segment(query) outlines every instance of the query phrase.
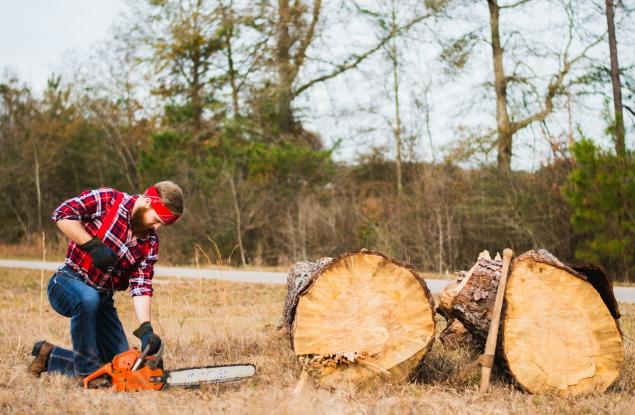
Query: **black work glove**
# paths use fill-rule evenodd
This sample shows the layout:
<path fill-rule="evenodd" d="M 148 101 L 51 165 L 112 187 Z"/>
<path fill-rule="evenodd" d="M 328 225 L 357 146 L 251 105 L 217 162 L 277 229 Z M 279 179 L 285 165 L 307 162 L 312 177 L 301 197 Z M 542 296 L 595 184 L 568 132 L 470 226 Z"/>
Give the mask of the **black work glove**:
<path fill-rule="evenodd" d="M 135 336 L 141 340 L 141 349 L 143 352 L 148 345 L 150 345 L 149 355 L 153 355 L 159 352 L 161 344 L 161 340 L 159 336 L 154 333 L 150 321 L 141 324 L 133 333 Z"/>
<path fill-rule="evenodd" d="M 79 246 L 90 255 L 93 264 L 104 273 L 108 271 L 108 269 L 116 264 L 119 258 L 115 252 L 104 244 L 98 237 L 95 237 Z"/>

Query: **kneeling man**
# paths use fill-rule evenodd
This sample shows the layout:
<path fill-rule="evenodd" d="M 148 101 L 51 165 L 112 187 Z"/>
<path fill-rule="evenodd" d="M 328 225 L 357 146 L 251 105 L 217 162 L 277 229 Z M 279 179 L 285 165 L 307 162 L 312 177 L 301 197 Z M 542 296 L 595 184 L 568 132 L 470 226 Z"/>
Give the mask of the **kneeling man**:
<path fill-rule="evenodd" d="M 132 333 L 141 340 L 142 351 L 150 345 L 150 355 L 159 351 L 161 340 L 153 331 L 151 323 L 151 307 L 153 267 L 158 258 L 159 239 L 155 231 L 162 226 L 173 223 L 183 215 L 183 193 L 179 186 L 169 180 L 152 185 L 141 195 L 131 195 L 109 188 L 84 191 L 78 196 L 65 201 L 54 212 L 52 218 L 59 228 L 70 240 L 64 265 L 55 272 L 48 283 L 48 298 L 53 309 L 63 316 L 70 318 L 71 350 L 60 347 L 43 340 L 35 343 L 32 353 L 35 358 L 28 367 L 29 373 L 37 376 L 46 371 L 53 372 L 82 379 L 129 348 L 127 339 L 113 302 L 114 291 L 130 288 L 136 316 L 140 326 Z"/>

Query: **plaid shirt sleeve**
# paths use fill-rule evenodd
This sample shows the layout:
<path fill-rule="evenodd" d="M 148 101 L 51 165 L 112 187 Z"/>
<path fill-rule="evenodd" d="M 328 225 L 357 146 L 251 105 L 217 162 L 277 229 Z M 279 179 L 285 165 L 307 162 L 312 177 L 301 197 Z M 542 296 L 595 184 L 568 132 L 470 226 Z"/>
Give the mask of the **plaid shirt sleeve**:
<path fill-rule="evenodd" d="M 142 259 L 134 268 L 130 274 L 129 280 L 130 284 L 130 292 L 131 296 L 152 296 L 153 292 L 152 284 L 152 280 L 154 273 L 154 265 L 158 259 L 158 239 L 155 237 L 149 239 L 149 249 L 145 258 Z"/>
<path fill-rule="evenodd" d="M 75 197 L 67 200 L 54 210 L 51 221 L 56 222 L 63 219 L 78 220 L 85 221 L 97 218 L 103 215 L 113 197 L 114 191 L 110 188 L 102 188 L 94 190 L 87 190 Z"/>

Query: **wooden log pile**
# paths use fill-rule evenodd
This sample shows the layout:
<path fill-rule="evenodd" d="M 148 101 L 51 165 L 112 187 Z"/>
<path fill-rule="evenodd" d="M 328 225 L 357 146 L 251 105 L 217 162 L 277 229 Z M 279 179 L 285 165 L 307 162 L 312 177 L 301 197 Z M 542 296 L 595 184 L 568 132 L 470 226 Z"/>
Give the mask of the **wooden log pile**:
<path fill-rule="evenodd" d="M 357 385 L 369 385 L 379 382 L 404 380 L 413 372 L 431 348 L 435 335 L 435 317 L 433 301 L 425 282 L 411 267 L 377 252 L 364 250 L 360 252 L 345 254 L 337 258 L 323 258 L 313 262 L 302 262 L 294 265 L 287 278 L 288 291 L 284 306 L 281 327 L 288 334 L 293 349 L 303 368 L 303 377 L 309 376 L 320 386 L 331 387 L 347 383 Z"/>
<path fill-rule="evenodd" d="M 550 393 L 564 396 L 606 390 L 617 377 L 624 359 L 624 352 L 619 320 L 620 315 L 610 282 L 602 269 L 591 266 L 568 266 L 546 251 L 540 250 L 526 252 L 512 262 L 505 291 L 504 304 L 499 328 L 498 359 L 497 363 L 507 371 L 524 390 L 537 394 Z M 502 263 L 498 258 L 493 259 L 484 251 L 469 271 L 459 273 L 457 279 L 445 289 L 441 297 L 438 310 L 448 321 L 448 326 L 440 337 L 446 345 L 467 344 L 481 349 L 486 338 Z"/>

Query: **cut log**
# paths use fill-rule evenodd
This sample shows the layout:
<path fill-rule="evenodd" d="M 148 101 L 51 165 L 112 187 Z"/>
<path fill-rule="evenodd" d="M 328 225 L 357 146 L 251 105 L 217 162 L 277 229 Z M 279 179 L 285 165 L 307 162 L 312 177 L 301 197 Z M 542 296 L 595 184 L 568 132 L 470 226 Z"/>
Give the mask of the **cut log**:
<path fill-rule="evenodd" d="M 502 321 L 501 341 L 504 358 L 511 373 L 517 382 L 528 391 L 534 393 L 555 393 L 563 396 L 596 391 L 605 391 L 618 376 L 624 357 L 623 344 L 618 322 L 619 312 L 607 277 L 598 283 L 608 300 L 608 304 L 587 277 L 562 263 L 546 251 L 531 251 L 515 259 L 507 285 L 506 296 L 506 307 Z"/>
<path fill-rule="evenodd" d="M 590 266 L 573 267 L 564 264 L 548 252 L 541 250 L 527 252 L 514 260 L 510 269 L 501 321 L 498 348 L 502 359 L 496 361 L 526 390 L 536 394 L 549 393 L 569 395 L 606 390 L 617 377 L 624 358 L 623 345 L 618 320 L 620 315 L 610 282 L 601 268 Z M 501 262 L 480 256 L 474 267 L 468 272 L 461 272 L 456 280 L 441 299 L 439 312 L 448 318 L 460 321 L 472 336 L 474 347 L 482 347 L 486 338 L 491 316 L 491 312 L 500 274 Z M 463 341 L 471 340 L 464 336 Z"/>
<path fill-rule="evenodd" d="M 369 385 L 387 380 L 402 381 L 414 371 L 431 347 L 435 334 L 435 325 L 433 301 L 425 282 L 411 267 L 377 252 L 362 251 L 357 253 L 345 254 L 336 259 L 324 258 L 315 262 L 306 262 L 295 264 L 288 276 L 288 291 L 283 312 L 282 327 L 288 332 L 293 349 L 304 369 L 318 385 L 328 387 L 349 383 L 356 385 Z"/>

